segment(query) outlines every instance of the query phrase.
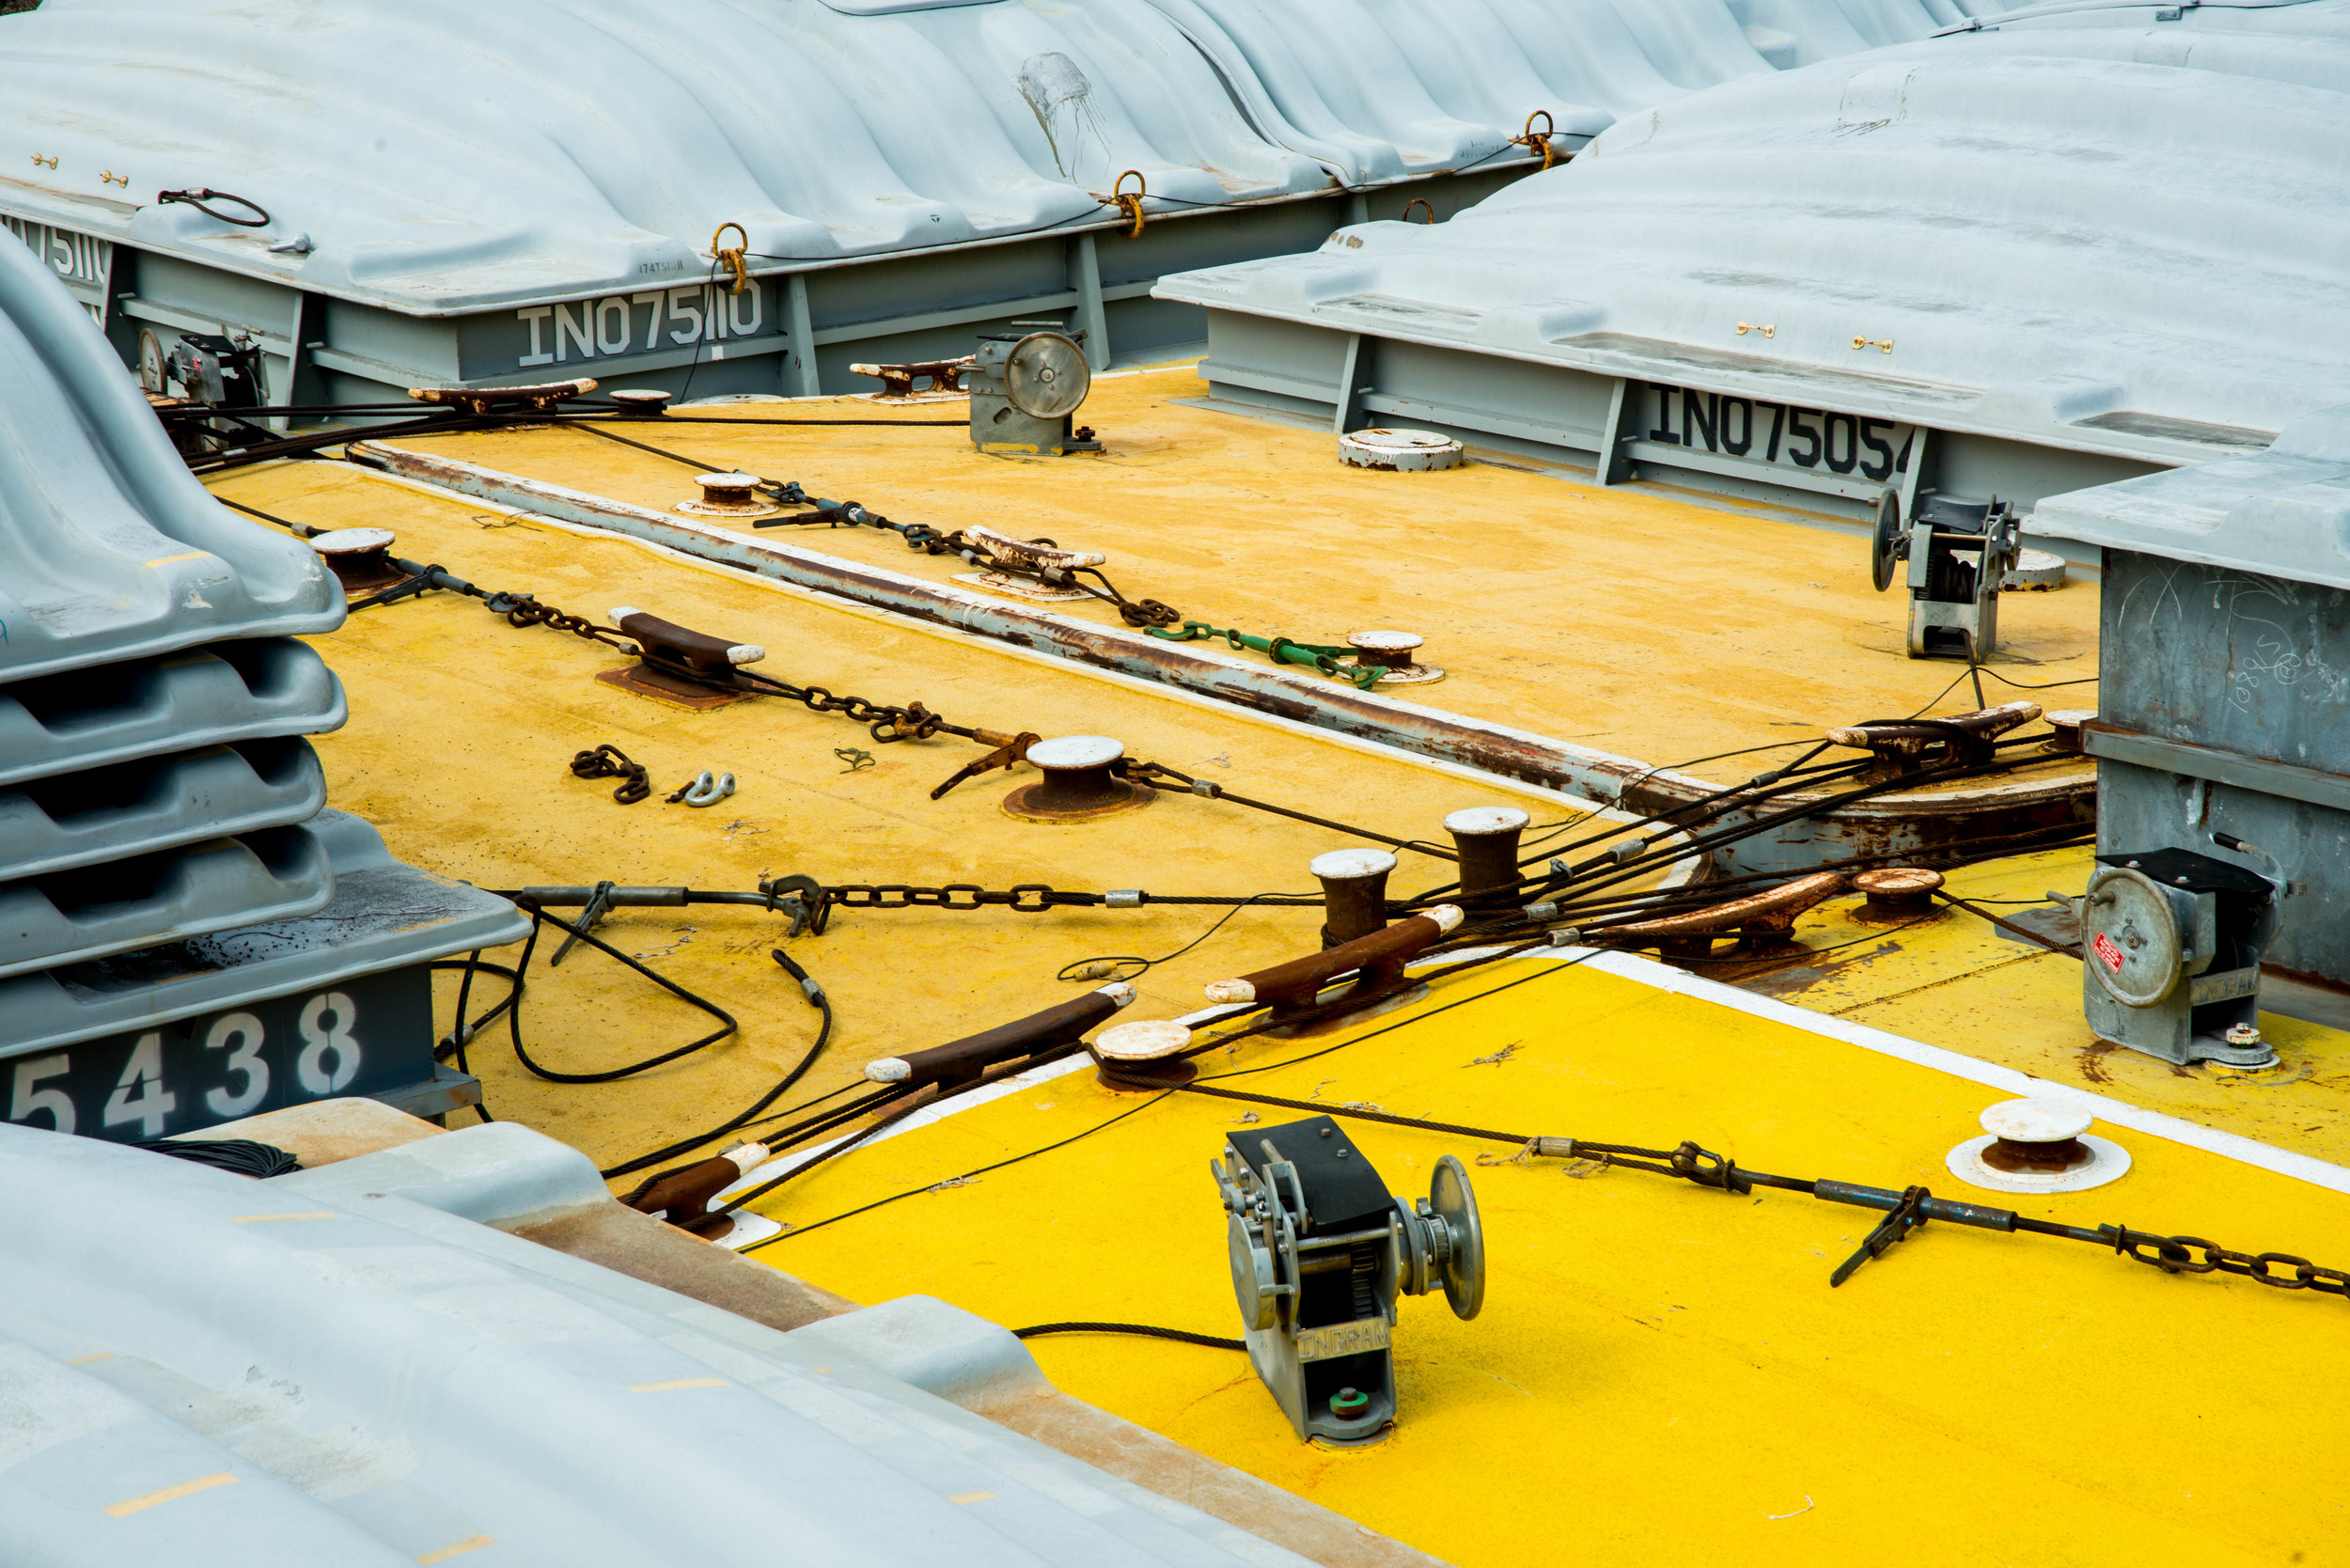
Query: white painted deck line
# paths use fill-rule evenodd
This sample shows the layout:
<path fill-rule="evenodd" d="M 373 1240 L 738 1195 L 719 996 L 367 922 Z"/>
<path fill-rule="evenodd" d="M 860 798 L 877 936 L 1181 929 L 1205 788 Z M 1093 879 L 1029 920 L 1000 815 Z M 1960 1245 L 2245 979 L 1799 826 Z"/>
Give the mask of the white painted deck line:
<path fill-rule="evenodd" d="M 1524 956 L 1573 963 L 1665 992 L 1688 996 L 1993 1088 L 2012 1096 L 2051 1100 L 2076 1106 L 2107 1124 L 2182 1144 L 2337 1192 L 2350 1194 L 2350 1168 L 2137 1106 L 2121 1100 L 1982 1061 L 1952 1051 L 1744 992 L 1637 955 L 1603 949 L 1571 948 Z M 1092 1058 L 1081 1053 L 921 1110 L 869 1140 L 875 1144 L 1093 1065 Z M 845 1139 L 836 1139 L 799 1150 L 758 1168 L 718 1196 L 747 1188 Z M 1218 1006 L 1184 1015 L 1179 1021 L 1195 1027 L 1245 1009 Z M 1423 963 L 1456 962 L 1481 949 L 1467 949 Z"/>

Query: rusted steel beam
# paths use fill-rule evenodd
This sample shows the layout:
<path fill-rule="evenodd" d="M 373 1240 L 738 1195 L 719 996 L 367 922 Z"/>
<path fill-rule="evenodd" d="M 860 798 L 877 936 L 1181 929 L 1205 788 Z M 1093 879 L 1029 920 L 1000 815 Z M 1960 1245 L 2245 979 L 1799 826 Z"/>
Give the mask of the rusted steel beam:
<path fill-rule="evenodd" d="M 1690 775 L 1278 667 L 996 600 L 888 571 L 481 466 L 379 442 L 355 441 L 346 450 L 353 463 L 519 510 L 637 538 L 695 557 L 1059 658 L 1116 671 L 1264 713 L 1644 813 L 1669 811 L 1722 792 L 1722 787 Z M 1779 825 L 1714 854 L 1716 873 L 1806 870 L 1823 861 L 1882 854 L 1930 860 L 1943 845 L 2074 828 L 2094 821 L 2094 780 L 2076 776 L 1988 786 L 1893 792 Z M 1780 796 L 1768 808 L 1782 811 L 1804 797 Z M 1747 813 L 1732 810 L 1720 823 L 1733 825 Z"/>

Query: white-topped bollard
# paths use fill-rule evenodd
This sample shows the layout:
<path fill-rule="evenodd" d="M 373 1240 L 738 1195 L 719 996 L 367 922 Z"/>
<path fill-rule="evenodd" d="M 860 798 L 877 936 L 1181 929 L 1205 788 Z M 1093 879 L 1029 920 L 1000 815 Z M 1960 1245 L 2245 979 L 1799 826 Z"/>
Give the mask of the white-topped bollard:
<path fill-rule="evenodd" d="M 2088 1133 L 2094 1121 L 2089 1112 L 2055 1100 L 2020 1099 L 1995 1104 L 1980 1115 L 1984 1133 L 1951 1149 L 1945 1161 L 1951 1173 L 1970 1184 L 2001 1192 L 2042 1193 L 2079 1191 L 2103 1185 L 2126 1173 L 2132 1161 L 2126 1151 L 2106 1139 Z"/>
<path fill-rule="evenodd" d="M 347 596 L 368 594 L 405 580 L 407 574 L 392 564 L 388 554 L 397 538 L 392 530 L 376 527 L 357 527 L 319 532 L 310 536 L 307 541 L 337 577 Z"/>
<path fill-rule="evenodd" d="M 1444 829 L 1454 839 L 1459 868 L 1459 894 L 1464 898 L 1514 884 L 1519 880 L 1518 854 L 1521 835 L 1531 820 L 1526 811 L 1509 807 L 1480 807 L 1454 811 L 1443 819 Z"/>
<path fill-rule="evenodd" d="M 1005 812 L 1024 821 L 1064 823 L 1092 820 L 1148 804 L 1154 794 L 1148 783 L 1118 777 L 1115 767 L 1125 756 L 1122 743 L 1111 737 L 1081 735 L 1051 738 L 1031 744 L 1025 760 L 1039 769 L 1043 777 L 1013 789 L 1002 801 Z"/>
<path fill-rule="evenodd" d="M 755 488 L 760 481 L 759 476 L 742 472 L 703 473 L 695 479 L 703 492 L 698 499 L 677 502 L 674 510 L 690 515 L 736 518 L 766 517 L 782 511 L 782 507 L 759 494 Z"/>
<path fill-rule="evenodd" d="M 1386 928 L 1386 881 L 1397 865 L 1395 856 L 1384 851 L 1363 848 L 1327 852 L 1309 862 L 1309 871 L 1324 885 L 1325 917 L 1321 939 L 1325 949 Z"/>
<path fill-rule="evenodd" d="M 1350 634 L 1346 640 L 1355 652 L 1355 665 L 1383 666 L 1385 671 L 1373 684 L 1379 686 L 1432 682 L 1443 679 L 1445 670 L 1417 662 L 1414 654 L 1425 642 L 1418 635 L 1393 629 L 1375 629 Z"/>

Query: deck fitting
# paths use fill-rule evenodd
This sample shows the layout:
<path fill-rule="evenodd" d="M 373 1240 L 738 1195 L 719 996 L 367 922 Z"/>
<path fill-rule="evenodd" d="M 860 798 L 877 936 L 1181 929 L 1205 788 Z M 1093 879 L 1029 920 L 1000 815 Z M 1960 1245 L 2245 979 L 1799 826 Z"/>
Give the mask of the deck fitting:
<path fill-rule="evenodd" d="M 321 532 L 310 537 L 309 542 L 332 571 L 348 597 L 368 594 L 407 580 L 408 574 L 393 564 L 388 554 L 397 538 L 391 529 L 361 527 Z"/>
<path fill-rule="evenodd" d="M 1169 1020 L 1137 1020 L 1105 1027 L 1092 1042 L 1092 1051 L 1100 1064 L 1097 1075 L 1102 1086 L 1115 1091 L 1159 1091 L 1190 1082 L 1198 1074 L 1197 1064 L 1177 1055 L 1189 1047 L 1193 1032 L 1187 1026 Z"/>
<path fill-rule="evenodd" d="M 1386 672 L 1373 682 L 1378 686 L 1429 683 L 1444 679 L 1444 669 L 1416 662 L 1413 651 L 1423 646 L 1425 639 L 1415 634 L 1394 630 L 1370 630 L 1348 635 L 1347 644 L 1355 651 L 1355 661 L 1358 666 L 1371 665 L 1385 666 Z"/>
<path fill-rule="evenodd" d="M 1526 811 L 1510 807 L 1485 807 L 1454 811 L 1444 818 L 1442 824 L 1454 840 L 1460 867 L 1459 894 L 1465 899 L 1491 890 L 1512 887 L 1520 880 L 1518 862 L 1520 837 L 1531 820 Z"/>
<path fill-rule="evenodd" d="M 2107 1140 L 2088 1135 L 2093 1121 L 2089 1113 L 2055 1100 L 2020 1099 L 1991 1105 L 1980 1117 L 1985 1134 L 1950 1149 L 1945 1162 L 1952 1174 L 1972 1185 L 2003 1192 L 2045 1193 L 2079 1191 L 2106 1184 L 2130 1169 L 2130 1154 Z"/>
<path fill-rule="evenodd" d="M 1867 896 L 1867 902 L 1857 913 L 1865 917 L 1910 921 L 1936 913 L 1933 894 L 1944 886 L 1944 877 L 1938 872 L 1926 868 L 1890 867 L 1861 872 L 1853 878 L 1853 886 Z"/>
<path fill-rule="evenodd" d="M 701 498 L 675 503 L 675 511 L 691 515 L 739 518 L 756 518 L 776 515 L 783 510 L 781 506 L 758 494 L 755 488 L 760 481 L 759 476 L 739 472 L 700 474 L 696 481 L 702 489 Z"/>
<path fill-rule="evenodd" d="M 1114 770 L 1125 754 L 1121 742 L 1104 736 L 1064 736 L 1034 743 L 1026 748 L 1026 760 L 1041 769 L 1042 778 L 1013 789 L 1003 798 L 1002 810 L 1018 820 L 1049 823 L 1068 823 L 1095 820 L 1148 805 L 1155 793 L 1149 784 L 1118 776 Z"/>

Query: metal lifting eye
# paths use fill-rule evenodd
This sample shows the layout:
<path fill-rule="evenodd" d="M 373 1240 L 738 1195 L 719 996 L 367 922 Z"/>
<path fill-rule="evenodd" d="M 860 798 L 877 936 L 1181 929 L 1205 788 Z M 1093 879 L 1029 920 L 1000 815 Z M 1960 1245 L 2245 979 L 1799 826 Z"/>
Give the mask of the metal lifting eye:
<path fill-rule="evenodd" d="M 1131 221 L 1128 238 L 1140 238 L 1146 221 L 1142 204 L 1148 196 L 1146 177 L 1139 170 L 1128 169 L 1119 176 L 1113 186 L 1112 204 L 1118 207 Z M 1132 193 L 1122 192 L 1123 180 L 1130 177 L 1136 180 L 1136 190 Z"/>
<path fill-rule="evenodd" d="M 714 259 L 730 269 L 733 278 L 729 290 L 731 295 L 741 295 L 748 283 L 747 254 L 748 239 L 746 231 L 738 223 L 727 222 L 714 230 L 710 249 Z M 723 235 L 730 228 L 741 238 L 741 243 L 734 247 L 723 247 L 720 243 Z"/>

